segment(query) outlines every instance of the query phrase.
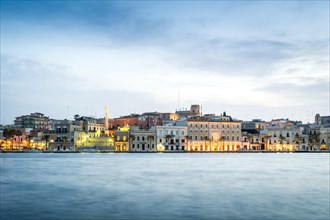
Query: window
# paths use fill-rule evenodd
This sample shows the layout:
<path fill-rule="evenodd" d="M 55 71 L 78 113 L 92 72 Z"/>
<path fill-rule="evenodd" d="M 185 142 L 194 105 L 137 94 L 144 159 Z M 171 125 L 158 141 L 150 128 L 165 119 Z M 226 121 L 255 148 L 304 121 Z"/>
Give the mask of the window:
<path fill-rule="evenodd" d="M 132 148 L 135 148 L 135 144 L 132 144 Z"/>
<path fill-rule="evenodd" d="M 162 143 L 162 139 L 160 137 L 159 142 L 160 143 Z"/>
<path fill-rule="evenodd" d="M 146 140 L 145 139 L 144 135 L 143 137 L 142 135 L 142 141 Z"/>
<path fill-rule="evenodd" d="M 126 136 L 123 136 L 123 141 L 126 141 Z"/>

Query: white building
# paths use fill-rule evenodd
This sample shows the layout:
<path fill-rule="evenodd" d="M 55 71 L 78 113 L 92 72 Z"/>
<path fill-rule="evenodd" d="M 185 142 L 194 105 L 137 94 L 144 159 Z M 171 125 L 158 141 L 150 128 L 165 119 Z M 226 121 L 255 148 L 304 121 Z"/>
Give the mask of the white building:
<path fill-rule="evenodd" d="M 163 126 L 158 126 L 156 127 L 157 137 L 157 150 L 160 151 L 182 151 L 187 150 L 187 137 L 188 139 L 187 132 L 187 127 L 183 126 L 178 126 L 167 125 Z"/>

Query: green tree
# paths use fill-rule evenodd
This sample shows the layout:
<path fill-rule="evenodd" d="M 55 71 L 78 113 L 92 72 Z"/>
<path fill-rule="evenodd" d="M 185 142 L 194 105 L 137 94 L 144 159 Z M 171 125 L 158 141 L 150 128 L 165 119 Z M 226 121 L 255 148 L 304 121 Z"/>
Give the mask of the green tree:
<path fill-rule="evenodd" d="M 28 136 L 27 134 L 27 148 L 30 149 L 31 149 L 31 143 L 33 139 L 33 135 L 29 134 Z"/>
<path fill-rule="evenodd" d="M 77 120 L 81 117 L 80 116 L 79 114 L 75 114 L 74 116 L 74 120 L 78 121 Z"/>
<path fill-rule="evenodd" d="M 204 144 L 204 150 L 207 151 L 206 146 L 206 141 L 210 139 L 209 138 L 208 136 L 203 136 Z"/>
<path fill-rule="evenodd" d="M 49 150 L 49 146 L 50 136 L 49 134 L 44 134 L 42 137 L 43 141 L 44 139 L 46 143 L 46 150 Z"/>

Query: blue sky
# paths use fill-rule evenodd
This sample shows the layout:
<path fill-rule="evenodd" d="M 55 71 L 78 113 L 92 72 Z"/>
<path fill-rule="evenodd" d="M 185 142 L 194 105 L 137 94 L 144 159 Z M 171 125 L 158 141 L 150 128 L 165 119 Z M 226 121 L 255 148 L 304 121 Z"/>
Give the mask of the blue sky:
<path fill-rule="evenodd" d="M 178 90 L 180 90 L 179 108 L 188 107 L 192 104 L 202 104 L 204 113 L 220 113 L 224 111 L 237 118 L 247 120 L 254 118 L 269 119 L 287 117 L 297 120 L 312 121 L 315 113 L 329 115 L 329 1 L 142 1 L 135 2 L 129 1 L 1 1 L 1 122 L 5 124 L 13 121 L 15 116 L 37 112 L 41 112 L 53 118 L 72 118 L 74 114 L 103 116 L 104 106 L 109 106 L 110 117 L 149 111 L 172 112 L 178 107 Z"/>

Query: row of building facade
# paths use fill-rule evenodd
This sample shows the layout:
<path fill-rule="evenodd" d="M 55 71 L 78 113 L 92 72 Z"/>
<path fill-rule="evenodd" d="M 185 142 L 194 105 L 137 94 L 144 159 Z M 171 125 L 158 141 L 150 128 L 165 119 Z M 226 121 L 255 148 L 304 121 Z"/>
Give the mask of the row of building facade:
<path fill-rule="evenodd" d="M 201 114 L 199 105 L 192 105 L 189 110 L 181 110 L 171 113 L 148 112 L 140 115 L 135 114 L 112 119 L 102 118 L 82 117 L 75 115 L 74 120 L 54 120 L 40 113 L 33 113 L 29 115 L 16 117 L 14 125 L 4 126 L 0 132 L 1 150 L 22 150 L 31 149 L 57 151 L 99 150 L 125 152 L 184 152 L 201 151 L 205 152 L 214 151 L 252 151 L 256 150 L 273 151 L 312 151 L 329 150 L 330 144 L 330 116 L 315 115 L 315 123 L 305 124 L 287 119 L 278 119 L 267 122 L 261 120 L 243 121 L 234 119 L 224 113 L 219 115 L 211 114 Z"/>

